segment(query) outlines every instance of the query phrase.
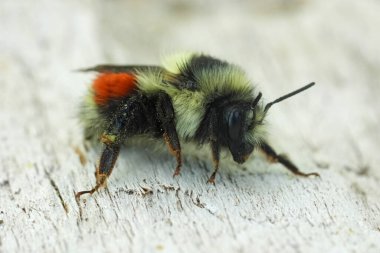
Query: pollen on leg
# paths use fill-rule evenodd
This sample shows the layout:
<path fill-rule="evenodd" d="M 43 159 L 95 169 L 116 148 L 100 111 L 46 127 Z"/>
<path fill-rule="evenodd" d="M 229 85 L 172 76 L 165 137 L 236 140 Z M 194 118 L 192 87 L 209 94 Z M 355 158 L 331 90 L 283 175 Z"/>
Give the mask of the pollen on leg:
<path fill-rule="evenodd" d="M 96 180 L 96 184 L 100 186 L 101 187 L 106 187 L 107 183 L 107 181 L 106 181 L 108 177 L 108 175 L 100 172 L 99 168 L 97 166 L 95 174 Z"/>
<path fill-rule="evenodd" d="M 103 133 L 100 138 L 100 141 L 105 144 L 109 145 L 115 142 L 117 138 L 117 136 L 115 135 Z"/>
<path fill-rule="evenodd" d="M 136 87 L 135 76 L 131 74 L 125 73 L 103 73 L 96 78 L 93 83 L 94 99 L 97 104 L 103 105 L 107 103 L 110 99 L 115 98 L 119 98 L 127 95 L 131 93 Z"/>

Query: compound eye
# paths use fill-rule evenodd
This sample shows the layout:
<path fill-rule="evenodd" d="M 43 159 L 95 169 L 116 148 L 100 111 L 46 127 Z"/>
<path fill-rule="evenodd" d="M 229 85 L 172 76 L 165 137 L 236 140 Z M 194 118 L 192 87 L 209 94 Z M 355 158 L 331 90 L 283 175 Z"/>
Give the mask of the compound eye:
<path fill-rule="evenodd" d="M 241 134 L 242 126 L 243 122 L 242 120 L 242 116 L 241 112 L 237 110 L 234 110 L 230 112 L 228 120 L 229 134 L 230 138 L 233 140 L 238 140 Z"/>

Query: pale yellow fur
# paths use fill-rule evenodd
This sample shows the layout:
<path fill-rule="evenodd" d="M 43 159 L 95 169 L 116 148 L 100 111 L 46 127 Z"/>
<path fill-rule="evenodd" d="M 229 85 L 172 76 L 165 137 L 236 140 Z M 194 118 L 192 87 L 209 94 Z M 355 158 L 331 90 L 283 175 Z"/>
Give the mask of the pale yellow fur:
<path fill-rule="evenodd" d="M 91 89 L 84 99 L 84 102 L 80 111 L 80 119 L 85 128 L 86 135 L 95 135 L 93 136 L 98 137 L 103 133 L 105 126 L 106 128 L 106 123 L 104 119 L 99 115 L 97 106 L 94 99 L 94 95 L 92 89 Z"/>

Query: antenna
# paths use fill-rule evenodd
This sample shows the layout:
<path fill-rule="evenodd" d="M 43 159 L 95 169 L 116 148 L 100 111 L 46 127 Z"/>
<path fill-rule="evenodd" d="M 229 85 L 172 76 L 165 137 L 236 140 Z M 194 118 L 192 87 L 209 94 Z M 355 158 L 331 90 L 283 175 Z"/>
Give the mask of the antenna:
<path fill-rule="evenodd" d="M 269 110 L 272 105 L 282 101 L 297 94 L 306 90 L 315 85 L 315 82 L 312 82 L 305 86 L 292 92 L 285 95 L 271 102 L 266 105 L 264 110 L 264 114 L 266 114 L 268 110 Z M 256 102 L 256 99 L 255 100 Z"/>
<path fill-rule="evenodd" d="M 260 91 L 259 93 L 251 105 L 252 110 L 258 103 L 262 96 L 262 94 Z"/>

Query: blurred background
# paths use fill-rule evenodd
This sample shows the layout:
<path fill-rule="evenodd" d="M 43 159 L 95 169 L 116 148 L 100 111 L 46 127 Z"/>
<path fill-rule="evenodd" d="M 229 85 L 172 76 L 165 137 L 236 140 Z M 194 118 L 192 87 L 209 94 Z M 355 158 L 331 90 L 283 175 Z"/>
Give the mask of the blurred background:
<path fill-rule="evenodd" d="M 314 168 L 345 182 L 348 188 L 364 194 L 368 212 L 366 219 L 371 229 L 380 230 L 378 187 L 380 179 L 380 136 L 379 132 L 380 122 L 380 2 L 373 0 L 356 1 L 350 0 L 319 1 L 315 0 L 223 1 L 176 1 L 172 0 L 156 1 L 121 0 L 51 1 L 46 0 L 20 1 L 1 0 L 0 5 L 0 149 L 1 166 L 4 173 L 0 175 L 0 182 L 11 182 L 13 189 L 23 188 L 22 177 L 44 180 L 45 174 L 37 169 L 37 176 L 25 169 L 40 163 L 50 168 L 76 158 L 75 152 L 66 148 L 82 144 L 82 130 L 76 118 L 78 106 L 94 76 L 90 73 L 76 73 L 77 69 L 102 63 L 123 64 L 158 64 L 165 55 L 185 51 L 203 52 L 242 66 L 267 102 L 314 80 L 318 85 L 306 92 L 275 106 L 268 117 L 271 142 L 282 152 L 287 152 L 298 161 L 304 161 L 303 167 Z M 91 165 L 87 168 L 88 178 L 76 179 L 78 169 L 66 165 L 51 171 L 67 180 L 58 184 L 69 193 L 93 179 Z M 0 191 L 3 199 L 8 198 L 7 191 Z M 26 195 L 20 201 L 30 201 Z M 75 207 L 73 200 L 65 200 Z M 36 196 L 47 193 L 42 190 Z M 38 197 L 31 205 L 38 203 Z M 333 179 L 330 186 L 336 184 Z"/>

